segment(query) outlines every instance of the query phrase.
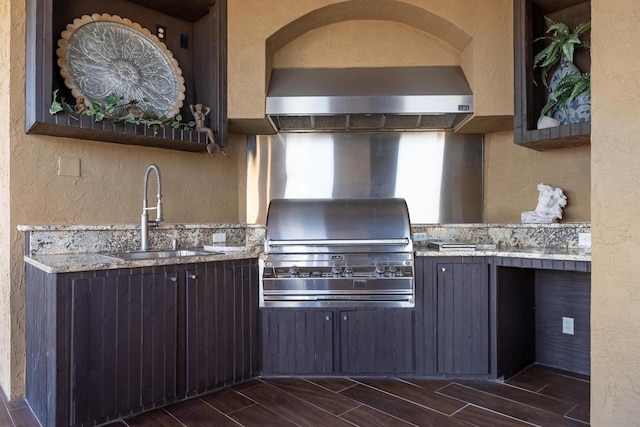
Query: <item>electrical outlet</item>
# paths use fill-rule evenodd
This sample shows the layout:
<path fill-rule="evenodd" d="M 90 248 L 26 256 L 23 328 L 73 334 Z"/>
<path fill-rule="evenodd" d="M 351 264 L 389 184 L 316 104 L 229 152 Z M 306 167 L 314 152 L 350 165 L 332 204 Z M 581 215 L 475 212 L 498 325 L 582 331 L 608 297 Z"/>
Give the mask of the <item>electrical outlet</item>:
<path fill-rule="evenodd" d="M 587 232 L 583 233 L 578 233 L 578 245 L 581 246 L 591 246 L 591 233 L 585 233 Z"/>
<path fill-rule="evenodd" d="M 574 335 L 574 318 L 566 317 L 562 317 L 562 333 L 565 334 Z"/>
<path fill-rule="evenodd" d="M 427 240 L 427 233 L 414 233 L 413 236 L 413 240 L 416 241 L 423 241 Z"/>
<path fill-rule="evenodd" d="M 215 243 L 222 243 L 226 242 L 226 233 L 213 233 L 212 238 L 212 242 Z"/>

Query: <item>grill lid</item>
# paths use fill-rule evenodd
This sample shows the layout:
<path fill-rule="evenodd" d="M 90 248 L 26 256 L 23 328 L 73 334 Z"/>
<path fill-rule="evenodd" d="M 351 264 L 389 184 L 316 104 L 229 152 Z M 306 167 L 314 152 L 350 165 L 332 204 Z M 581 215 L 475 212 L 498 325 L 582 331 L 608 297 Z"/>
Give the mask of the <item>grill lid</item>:
<path fill-rule="evenodd" d="M 347 246 L 361 250 L 388 250 L 394 246 L 395 250 L 412 251 L 410 235 L 410 222 L 406 200 L 399 198 L 370 198 L 368 199 L 275 199 L 270 202 L 266 222 L 265 252 L 285 251 L 294 247 L 296 251 L 313 251 L 313 247 L 322 246 L 326 248 L 332 246 L 340 246 L 343 252 Z"/>

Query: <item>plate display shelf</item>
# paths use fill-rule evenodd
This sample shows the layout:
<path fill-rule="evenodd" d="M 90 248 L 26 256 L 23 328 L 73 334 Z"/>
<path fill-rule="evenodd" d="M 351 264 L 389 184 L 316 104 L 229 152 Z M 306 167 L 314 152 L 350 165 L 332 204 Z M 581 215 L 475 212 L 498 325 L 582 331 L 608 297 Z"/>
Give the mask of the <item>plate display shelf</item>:
<path fill-rule="evenodd" d="M 216 134 L 216 142 L 222 146 L 227 146 L 226 65 L 226 0 L 194 0 L 190 6 L 176 13 L 174 1 L 166 0 L 149 1 L 143 0 L 113 0 L 106 2 L 99 0 L 27 0 L 26 30 L 27 34 L 26 97 L 25 131 L 29 133 L 195 152 L 206 151 L 207 135 L 194 130 L 128 123 L 115 124 L 109 120 L 96 121 L 90 116 L 60 112 L 54 115 L 49 112 L 53 91 L 57 89 L 66 100 L 74 99 L 61 74 L 56 55 L 57 44 L 66 25 L 85 14 L 104 13 L 124 17 L 139 24 L 152 32 L 162 26 L 165 35 L 164 42 L 179 64 L 184 80 L 184 101 L 179 111 L 185 124 L 193 119 L 189 108 L 190 104 L 201 103 L 211 107 L 208 124 Z"/>

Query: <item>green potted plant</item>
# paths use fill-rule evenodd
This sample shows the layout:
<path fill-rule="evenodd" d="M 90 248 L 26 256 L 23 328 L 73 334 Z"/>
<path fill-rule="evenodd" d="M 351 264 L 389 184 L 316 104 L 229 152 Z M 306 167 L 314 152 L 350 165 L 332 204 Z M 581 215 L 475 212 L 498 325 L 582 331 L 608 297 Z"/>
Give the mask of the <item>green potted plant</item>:
<path fill-rule="evenodd" d="M 540 68 L 542 82 L 548 89 L 546 105 L 543 107 L 538 127 L 547 127 L 540 124 L 552 116 L 552 125 L 565 124 L 573 122 L 590 120 L 590 73 L 581 73 L 573 63 L 573 59 L 576 48 L 590 50 L 590 42 L 583 42 L 580 38 L 591 26 L 590 22 L 580 23 L 572 32 L 566 24 L 555 22 L 545 15 L 545 21 L 547 26 L 546 35 L 535 40 L 547 40 L 549 44 L 534 57 L 533 65 L 534 69 Z M 549 80 L 549 71 L 555 70 Z"/>

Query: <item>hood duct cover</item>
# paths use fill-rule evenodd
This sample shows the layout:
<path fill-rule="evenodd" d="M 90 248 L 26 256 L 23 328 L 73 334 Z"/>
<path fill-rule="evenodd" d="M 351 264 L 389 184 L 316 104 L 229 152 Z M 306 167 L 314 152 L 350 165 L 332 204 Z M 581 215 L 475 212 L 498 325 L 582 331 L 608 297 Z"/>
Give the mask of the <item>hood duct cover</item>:
<path fill-rule="evenodd" d="M 275 129 L 280 132 L 398 131 L 452 130 L 473 113 L 473 96 L 462 69 L 456 66 L 432 66 L 424 67 L 321 69 L 273 69 L 266 101 L 266 113 Z"/>

